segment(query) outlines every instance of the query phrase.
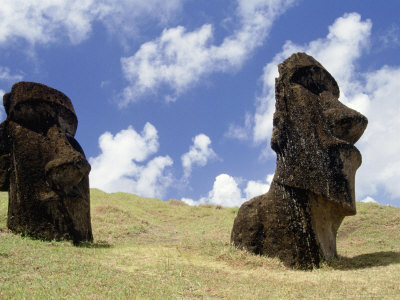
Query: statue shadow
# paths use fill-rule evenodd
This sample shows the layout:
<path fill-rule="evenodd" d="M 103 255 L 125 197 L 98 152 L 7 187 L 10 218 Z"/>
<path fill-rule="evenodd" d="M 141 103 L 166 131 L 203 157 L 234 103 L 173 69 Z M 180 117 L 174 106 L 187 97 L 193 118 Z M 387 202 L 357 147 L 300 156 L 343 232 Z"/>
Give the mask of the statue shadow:
<path fill-rule="evenodd" d="M 362 269 L 380 266 L 387 266 L 392 264 L 396 264 L 400 263 L 400 252 L 390 251 L 381 251 L 378 252 L 363 254 L 350 258 L 342 256 L 337 257 L 337 258 L 327 262 L 327 265 L 335 269 L 340 270 L 349 270 Z"/>
<path fill-rule="evenodd" d="M 100 241 L 92 242 L 84 242 L 80 243 L 77 245 L 78 247 L 87 248 L 111 248 L 114 246 L 106 241 L 98 240 Z"/>

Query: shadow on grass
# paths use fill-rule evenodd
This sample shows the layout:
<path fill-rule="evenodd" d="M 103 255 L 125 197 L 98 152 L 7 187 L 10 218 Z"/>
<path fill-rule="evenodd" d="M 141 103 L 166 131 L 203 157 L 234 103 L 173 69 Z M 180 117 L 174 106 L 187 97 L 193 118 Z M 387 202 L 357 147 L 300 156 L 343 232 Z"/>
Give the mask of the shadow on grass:
<path fill-rule="evenodd" d="M 327 262 L 327 265 L 335 269 L 340 270 L 349 270 L 369 268 L 373 267 L 382 266 L 386 266 L 392 264 L 400 264 L 400 252 L 388 251 L 381 251 L 379 252 L 369 253 L 360 255 L 350 258 L 345 257 L 341 256 L 331 261 Z"/>
<path fill-rule="evenodd" d="M 79 246 L 77 247 L 90 248 L 109 248 L 113 247 L 112 244 L 111 244 L 106 241 L 98 240 L 100 241 L 92 242 L 83 242 L 76 246 Z"/>

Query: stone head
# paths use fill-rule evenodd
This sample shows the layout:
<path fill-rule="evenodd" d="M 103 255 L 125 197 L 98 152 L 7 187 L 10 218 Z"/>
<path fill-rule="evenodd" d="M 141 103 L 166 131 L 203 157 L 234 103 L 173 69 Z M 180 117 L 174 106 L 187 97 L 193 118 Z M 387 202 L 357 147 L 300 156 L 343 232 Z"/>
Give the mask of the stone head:
<path fill-rule="evenodd" d="M 3 190 L 8 190 L 10 199 L 8 221 L 9 228 L 20 232 L 19 226 L 27 220 L 27 228 L 34 223 L 38 228 L 33 235 L 46 238 L 56 238 L 63 234 L 69 234 L 73 239 L 82 240 L 92 239 L 87 227 L 90 227 L 89 204 L 89 188 L 88 177 L 90 166 L 81 147 L 74 137 L 77 127 L 77 118 L 70 99 L 62 93 L 42 84 L 30 82 L 19 82 L 13 86 L 11 92 L 4 95 L 3 100 L 7 118 L 0 126 L 1 147 L 0 168 L 0 185 Z M 82 220 L 89 216 L 89 225 L 85 224 L 86 229 L 80 228 Z M 40 231 L 45 221 L 49 223 L 49 228 Z M 65 218 L 69 219 L 63 223 L 56 218 Z"/>
<path fill-rule="evenodd" d="M 277 166 L 274 180 L 284 185 L 309 191 L 332 202 L 346 215 L 355 214 L 355 173 L 361 163 L 361 154 L 354 145 L 364 132 L 368 122 L 366 117 L 354 110 L 346 106 L 339 101 L 339 88 L 337 82 L 323 66 L 313 58 L 304 53 L 296 53 L 279 65 L 279 76 L 276 80 L 276 109 L 273 121 L 274 127 L 271 142 L 271 147 L 277 154 Z"/>

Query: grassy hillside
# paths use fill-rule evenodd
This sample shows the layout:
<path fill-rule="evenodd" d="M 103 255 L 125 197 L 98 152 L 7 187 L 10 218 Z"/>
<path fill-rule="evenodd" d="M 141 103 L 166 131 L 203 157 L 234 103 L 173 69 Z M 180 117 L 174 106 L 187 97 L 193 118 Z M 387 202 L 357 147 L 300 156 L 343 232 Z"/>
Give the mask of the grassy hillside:
<path fill-rule="evenodd" d="M 81 247 L 74 247 L 68 242 L 44 242 L 12 234 L 6 229 L 7 193 L 0 194 L 0 298 L 97 298 L 205 298 L 259 299 L 290 298 L 357 298 L 400 298 L 400 209 L 372 204 L 358 203 L 358 216 L 345 218 L 338 235 L 339 258 L 311 272 L 288 270 L 276 259 L 257 256 L 234 249 L 229 245 L 230 231 L 238 208 L 217 208 L 213 206 L 190 207 L 177 201 L 164 202 L 154 199 L 146 199 L 122 193 L 108 194 L 92 189 L 92 223 L 95 242 Z"/>

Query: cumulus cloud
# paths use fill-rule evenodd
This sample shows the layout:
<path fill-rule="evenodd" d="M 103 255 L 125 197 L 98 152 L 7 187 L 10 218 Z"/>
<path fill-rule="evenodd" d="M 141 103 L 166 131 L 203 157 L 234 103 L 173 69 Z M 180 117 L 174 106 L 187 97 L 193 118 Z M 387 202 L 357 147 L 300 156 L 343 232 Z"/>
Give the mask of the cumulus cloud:
<path fill-rule="evenodd" d="M 194 205 L 209 204 L 219 205 L 227 207 L 238 207 L 246 201 L 256 196 L 266 193 L 269 189 L 271 182 L 272 182 L 273 174 L 268 175 L 265 182 L 255 181 L 248 181 L 245 189 L 244 190 L 245 197 L 242 197 L 242 192 L 239 186 L 239 181 L 227 174 L 219 174 L 215 179 L 212 190 L 208 194 L 206 197 L 203 197 L 196 201 L 192 199 L 188 198 L 183 198 L 180 200 L 192 206 Z"/>
<path fill-rule="evenodd" d="M 374 198 L 367 196 L 369 197 L 367 197 L 360 201 L 360 202 L 369 203 L 379 203 L 373 199 Z"/>
<path fill-rule="evenodd" d="M 21 74 L 11 74 L 11 72 L 9 68 L 0 66 L 0 80 L 5 81 L 13 82 L 16 81 L 21 81 L 23 77 Z"/>
<path fill-rule="evenodd" d="M 108 132 L 101 135 L 99 139 L 99 145 L 101 152 L 97 157 L 92 157 L 89 159 L 92 169 L 90 176 L 91 187 L 95 187 L 103 190 L 107 192 L 113 192 L 120 191 L 132 193 L 147 197 L 161 197 L 166 189 L 172 182 L 172 177 L 165 169 L 173 164 L 172 159 L 168 156 L 158 156 L 150 160 L 148 159 L 158 151 L 159 147 L 157 129 L 151 124 L 147 122 L 141 133 L 136 132 L 131 126 L 126 129 L 119 132 L 114 136 Z"/>
<path fill-rule="evenodd" d="M 243 141 L 247 141 L 247 140 L 251 139 L 251 133 L 253 124 L 253 120 L 251 115 L 250 113 L 246 113 L 245 117 L 244 126 L 239 126 L 236 124 L 230 124 L 228 130 L 225 134 L 226 137 Z"/>
<path fill-rule="evenodd" d="M 213 185 L 213 189 L 208 193 L 207 197 L 203 197 L 196 201 L 192 199 L 186 198 L 182 198 L 181 200 L 186 203 L 190 205 L 212 204 L 230 207 L 240 206 L 246 199 L 242 197 L 241 192 L 235 179 L 231 176 L 227 174 L 221 174 L 216 177 Z"/>
<path fill-rule="evenodd" d="M 184 176 L 183 174 L 184 179 L 188 179 L 191 175 L 192 167 L 195 165 L 202 167 L 206 165 L 209 160 L 217 157 L 215 153 L 211 147 L 211 139 L 207 135 L 203 134 L 198 134 L 193 140 L 193 145 L 191 145 L 189 151 L 181 156 L 183 171 L 184 169 Z"/>
<path fill-rule="evenodd" d="M 162 87 L 170 87 L 172 95 L 167 96 L 166 100 L 173 100 L 192 85 L 197 83 L 202 77 L 215 72 L 225 72 L 238 69 L 254 49 L 263 43 L 275 19 L 289 7 L 295 0 L 288 0 L 280 1 L 274 0 L 238 0 L 237 16 L 240 27 L 231 35 L 225 38 L 220 45 L 213 45 L 213 28 L 211 24 L 206 24 L 191 32 L 182 26 L 164 30 L 160 37 L 144 44 L 140 48 L 133 56 L 121 58 L 121 62 L 123 73 L 129 84 L 123 91 L 122 100 L 122 105 L 135 101 L 145 93 L 155 92 Z"/>
<path fill-rule="evenodd" d="M 167 1 L 159 0 L 123 0 L 119 1 L 109 0 L 62 0 L 52 1 L 48 0 L 40 1 L 10 0 L 3 0 L 0 7 L 0 45 L 18 39 L 23 39 L 32 45 L 53 42 L 65 37 L 69 39 L 71 43 L 77 44 L 88 38 L 92 30 L 92 26 L 94 22 L 99 21 L 103 23 L 106 27 L 114 33 L 135 34 L 139 23 L 147 18 L 152 18 L 158 20 L 162 23 L 168 19 L 172 14 L 181 8 L 182 0 L 171 0 Z"/>
<path fill-rule="evenodd" d="M 91 23 L 94 17 L 92 12 L 93 0 L 79 0 L 39 1 L 9 0 L 5 0 L 0 7 L 0 43 L 4 44 L 17 38 L 21 38 L 27 41 L 31 44 L 50 42 L 56 40 L 59 34 L 65 32 L 72 43 L 78 43 L 87 37 L 91 29 Z"/>
<path fill-rule="evenodd" d="M 400 162 L 398 158 L 400 151 L 400 143 L 398 130 L 400 127 L 400 121 L 399 117 L 400 113 L 399 99 L 400 81 L 400 66 L 394 67 L 385 66 L 377 71 L 365 74 L 366 81 L 365 90 L 368 96 L 368 108 L 365 114 L 369 118 L 369 123 L 366 131 L 358 144 L 358 146 L 363 156 L 363 162 L 357 174 L 357 193 L 362 197 L 368 195 L 377 195 L 380 187 L 387 192 L 392 199 L 396 199 L 397 203 L 400 204 L 400 188 L 399 184 L 400 178 Z M 388 202 L 387 199 L 376 199 L 381 201 Z"/>
<path fill-rule="evenodd" d="M 160 25 L 165 25 L 182 9 L 183 3 L 187 0 L 121 0 L 117 1 L 111 0 L 103 0 L 95 2 L 100 4 L 100 8 L 97 4 L 98 20 L 99 18 L 112 34 L 118 34 L 125 42 L 126 38 L 134 37 L 140 35 L 140 28 L 142 24 L 151 21 L 158 21 Z"/>
<path fill-rule="evenodd" d="M 269 189 L 273 179 L 274 174 L 269 174 L 267 177 L 265 182 L 257 181 L 251 181 L 253 180 L 248 181 L 246 188 L 244 190 L 244 194 L 245 192 L 246 199 L 250 199 L 259 195 L 266 193 Z"/>

